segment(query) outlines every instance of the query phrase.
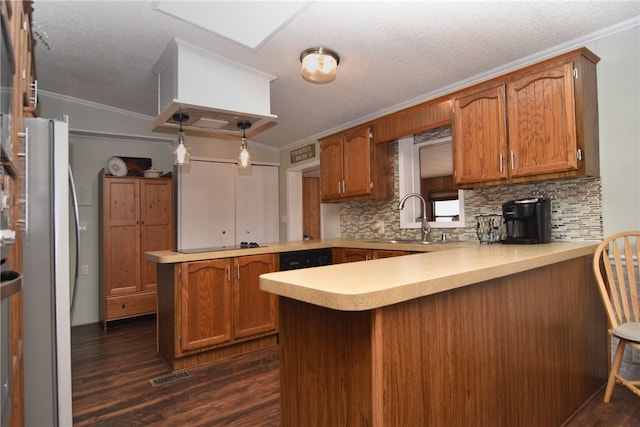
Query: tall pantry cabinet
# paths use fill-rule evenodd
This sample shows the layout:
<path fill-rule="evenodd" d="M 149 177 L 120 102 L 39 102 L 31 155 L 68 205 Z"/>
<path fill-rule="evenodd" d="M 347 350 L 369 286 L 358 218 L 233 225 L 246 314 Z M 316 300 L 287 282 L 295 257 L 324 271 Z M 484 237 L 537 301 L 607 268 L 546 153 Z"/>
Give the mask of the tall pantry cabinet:
<path fill-rule="evenodd" d="M 167 178 L 118 177 L 106 175 L 103 170 L 100 177 L 100 223 L 101 259 L 100 286 L 101 310 L 100 317 L 106 330 L 108 321 L 157 312 L 157 275 L 155 263 L 144 259 L 144 252 L 169 249 L 174 248 L 173 189 L 173 179 Z"/>

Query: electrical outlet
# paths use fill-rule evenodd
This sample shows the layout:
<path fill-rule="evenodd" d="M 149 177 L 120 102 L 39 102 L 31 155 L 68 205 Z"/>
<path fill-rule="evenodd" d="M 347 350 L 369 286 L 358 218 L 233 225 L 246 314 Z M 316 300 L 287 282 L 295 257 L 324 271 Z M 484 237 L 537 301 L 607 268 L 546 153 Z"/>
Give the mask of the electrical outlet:
<path fill-rule="evenodd" d="M 632 363 L 640 364 L 640 349 L 632 349 Z"/>
<path fill-rule="evenodd" d="M 81 275 L 85 276 L 89 274 L 89 270 L 88 265 L 82 265 L 81 268 Z"/>

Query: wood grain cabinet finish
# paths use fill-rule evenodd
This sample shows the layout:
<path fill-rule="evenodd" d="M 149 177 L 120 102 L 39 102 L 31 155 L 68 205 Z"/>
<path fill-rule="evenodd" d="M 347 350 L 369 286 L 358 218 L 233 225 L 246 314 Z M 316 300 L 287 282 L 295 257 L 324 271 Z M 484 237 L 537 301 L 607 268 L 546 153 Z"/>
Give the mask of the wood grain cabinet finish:
<path fill-rule="evenodd" d="M 503 83 L 456 98 L 453 103 L 455 112 L 453 123 L 453 127 L 455 145 L 454 156 L 454 168 L 458 184 L 503 180 L 508 179 L 507 170 L 505 164 L 507 153 L 507 132 L 505 94 L 505 87 Z"/>
<path fill-rule="evenodd" d="M 392 179 L 393 168 L 389 144 L 373 144 L 371 126 L 361 126 L 325 138 L 320 140 L 320 176 L 321 198 L 322 202 L 335 202 L 349 200 L 382 199 L 391 197 L 393 180 Z"/>
<path fill-rule="evenodd" d="M 24 117 L 35 117 L 37 102 L 34 91 L 35 75 L 35 44 L 32 33 L 32 24 L 33 6 L 32 2 L 9 0 L 1 3 L 0 12 L 4 21 L 3 26 L 6 50 L 11 53 L 14 67 L 13 78 L 9 68 L 2 67 L 3 84 L 5 78 L 12 79 L 11 91 L 3 88 L 3 103 L 8 102 L 10 108 L 9 123 L 4 128 L 9 130 L 11 144 L 0 147 L 3 170 L 1 181 L 4 197 L 4 211 L 10 220 L 6 227 L 17 231 L 13 245 L 7 246 L 8 254 L 3 265 L 4 269 L 23 272 L 24 257 L 30 256 L 23 251 L 24 232 L 19 220 L 26 218 L 26 204 L 22 202 L 25 193 L 26 181 L 25 161 L 19 153 L 25 153 L 25 139 L 19 136 L 24 127 Z M 2 420 L 13 426 L 24 426 L 25 419 L 23 325 L 23 302 L 22 289 L 10 296 L 2 295 L 10 299 L 8 311 L 10 326 L 8 343 L 11 360 L 3 361 L 9 368 L 8 384 L 2 381 L 10 390 L 2 389 L 2 398 L 7 399 L 6 412 L 2 414 Z M 37 150 L 38 146 L 30 149 Z"/>
<path fill-rule="evenodd" d="M 278 270 L 274 253 L 239 257 L 180 263 L 179 282 L 178 315 L 177 326 L 179 331 L 177 344 L 179 356 L 248 339 L 253 337 L 277 332 L 277 296 L 260 290 L 259 285 L 259 275 Z"/>
<path fill-rule="evenodd" d="M 232 341 L 231 318 L 232 284 L 231 277 L 232 259 L 217 259 L 211 260 L 183 263 L 181 268 L 180 287 L 180 308 L 181 318 L 179 346 L 182 351 L 195 350 Z"/>
<path fill-rule="evenodd" d="M 170 249 L 174 246 L 173 195 L 173 184 L 170 178 L 111 177 L 101 173 L 100 185 L 101 201 L 100 215 L 101 249 L 101 318 L 106 329 L 108 321 L 146 314 L 155 313 L 157 302 L 156 294 L 157 284 L 157 275 L 155 263 L 144 259 L 144 252 L 150 251 Z"/>
<path fill-rule="evenodd" d="M 284 297 L 280 299 L 281 340 L 280 344 L 281 426 L 560 426 L 607 381 L 606 321 L 591 268 L 592 257 L 586 256 L 367 311 L 344 311 L 330 309 Z M 469 348 L 474 348 L 474 357 L 469 357 Z"/>
<path fill-rule="evenodd" d="M 511 177 L 576 170 L 578 162 L 575 112 L 574 81 L 574 65 L 571 61 L 566 63 L 549 67 L 514 80 L 507 84 L 507 101 L 509 122 L 509 144 L 511 151 Z"/>
<path fill-rule="evenodd" d="M 595 69 L 598 58 L 586 49 L 581 49 L 510 74 L 456 94 L 453 99 L 454 165 L 456 183 L 463 187 L 471 184 L 492 185 L 581 176 L 594 176 L 599 174 L 596 73 Z"/>
<path fill-rule="evenodd" d="M 447 125 L 451 123 L 451 99 L 437 99 L 413 106 L 397 112 L 386 115 L 373 121 L 373 142 L 376 143 L 391 141 L 438 127 Z"/>
<path fill-rule="evenodd" d="M 259 287 L 259 276 L 262 274 L 277 271 L 275 255 L 271 254 L 264 254 L 239 257 L 234 259 L 236 275 L 234 287 L 233 313 L 234 339 L 239 339 L 277 331 L 277 295 L 262 291 Z"/>
<path fill-rule="evenodd" d="M 417 252 L 398 250 L 367 249 L 354 248 L 333 248 L 333 263 L 335 264 L 352 262 L 365 261 L 375 259 L 379 259 L 412 254 Z"/>

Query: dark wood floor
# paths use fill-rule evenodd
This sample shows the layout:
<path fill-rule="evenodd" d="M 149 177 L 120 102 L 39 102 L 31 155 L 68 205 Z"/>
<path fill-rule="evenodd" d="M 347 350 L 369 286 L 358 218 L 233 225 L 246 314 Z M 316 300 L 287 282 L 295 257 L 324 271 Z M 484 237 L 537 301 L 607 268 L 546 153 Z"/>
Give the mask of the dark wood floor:
<path fill-rule="evenodd" d="M 188 377 L 153 387 L 150 380 L 172 374 L 156 353 L 155 317 L 147 317 L 111 323 L 106 335 L 100 325 L 88 325 L 72 328 L 73 393 L 74 426 L 224 426 L 278 426 L 280 417 L 279 394 L 278 352 L 276 346 L 229 358 L 200 367 L 190 368 Z M 617 385 L 610 405 L 602 402 L 603 391 L 599 392 L 566 426 L 570 427 L 587 426 L 625 427 L 640 426 L 640 399 L 623 386 Z"/>

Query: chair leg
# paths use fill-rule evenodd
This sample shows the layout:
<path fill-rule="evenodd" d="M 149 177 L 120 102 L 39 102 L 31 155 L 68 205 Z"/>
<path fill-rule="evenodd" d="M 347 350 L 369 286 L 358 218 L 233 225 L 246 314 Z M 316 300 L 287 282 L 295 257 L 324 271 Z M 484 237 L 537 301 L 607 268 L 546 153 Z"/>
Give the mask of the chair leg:
<path fill-rule="evenodd" d="M 606 389 L 605 391 L 604 400 L 605 403 L 609 403 L 612 395 L 616 380 L 616 376 L 620 369 L 623 357 L 626 344 L 624 340 L 620 340 L 618 344 L 610 372 Z"/>

